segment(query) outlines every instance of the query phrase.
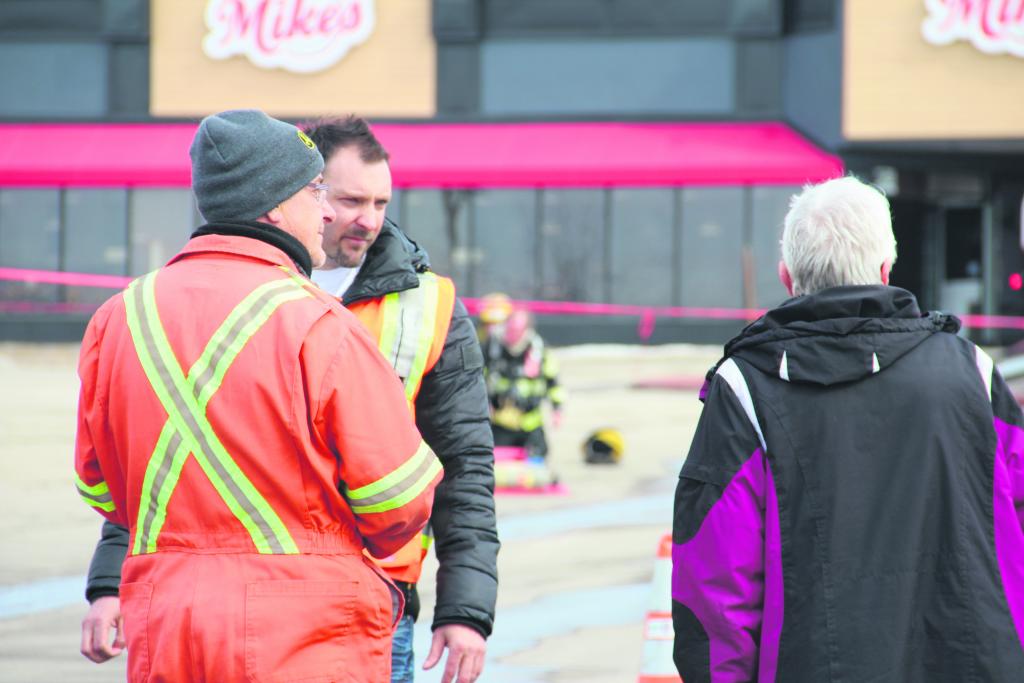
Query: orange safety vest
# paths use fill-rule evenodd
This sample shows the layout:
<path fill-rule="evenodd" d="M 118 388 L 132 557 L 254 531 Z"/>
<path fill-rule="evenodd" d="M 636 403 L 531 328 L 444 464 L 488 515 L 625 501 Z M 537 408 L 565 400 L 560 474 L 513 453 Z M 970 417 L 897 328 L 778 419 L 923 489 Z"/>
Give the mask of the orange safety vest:
<path fill-rule="evenodd" d="M 415 401 L 422 385 L 423 377 L 434 367 L 441 355 L 448 332 L 454 307 L 455 287 L 451 280 L 428 271 L 418 274 L 419 287 L 391 294 L 379 298 L 353 303 L 348 307 L 378 341 L 381 352 L 392 365 L 402 381 L 410 409 L 415 417 Z M 432 541 L 429 524 L 420 537 L 409 542 L 397 552 L 385 558 L 371 558 L 394 580 L 415 584 L 420 578 L 423 563 Z"/>
<path fill-rule="evenodd" d="M 247 238 L 211 235 L 194 238 L 167 267 L 138 280 L 98 310 L 83 339 L 79 370 L 82 380 L 76 453 L 77 487 L 84 501 L 111 521 L 130 528 L 130 552 L 124 564 L 121 600 L 128 651 L 129 680 L 388 680 L 394 594 L 383 572 L 362 554 L 365 546 L 385 555 L 414 539 L 427 520 L 441 467 L 403 411 L 406 403 L 403 389 L 361 325 L 330 297 L 293 272 L 289 260 L 276 248 Z"/>

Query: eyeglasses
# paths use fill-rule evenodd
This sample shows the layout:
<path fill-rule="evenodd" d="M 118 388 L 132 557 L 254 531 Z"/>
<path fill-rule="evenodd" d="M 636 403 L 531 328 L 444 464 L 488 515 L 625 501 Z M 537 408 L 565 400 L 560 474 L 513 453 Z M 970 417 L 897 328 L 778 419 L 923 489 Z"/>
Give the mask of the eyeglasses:
<path fill-rule="evenodd" d="M 319 203 L 323 204 L 330 185 L 323 183 L 315 183 L 311 182 L 306 185 L 313 191 L 313 196 Z"/>

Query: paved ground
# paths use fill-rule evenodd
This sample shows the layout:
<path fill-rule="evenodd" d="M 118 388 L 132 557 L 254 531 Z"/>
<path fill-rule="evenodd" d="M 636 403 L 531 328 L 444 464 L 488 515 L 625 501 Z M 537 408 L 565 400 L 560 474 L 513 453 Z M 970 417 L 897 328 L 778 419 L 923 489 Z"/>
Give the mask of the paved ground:
<path fill-rule="evenodd" d="M 501 683 L 621 683 L 635 681 L 640 663 L 642 625 L 658 538 L 669 528 L 674 481 L 700 411 L 693 391 L 632 388 L 637 381 L 702 374 L 716 358 L 715 348 L 677 346 L 648 349 L 635 347 L 577 347 L 558 351 L 570 397 L 562 428 L 551 434 L 553 464 L 570 490 L 566 496 L 498 497 L 499 529 L 503 541 L 498 619 L 482 681 Z M 77 388 L 74 346 L 0 345 L 0 371 L 5 391 L 0 392 L 0 494 L 5 511 L 0 520 L 0 682 L 115 681 L 124 679 L 124 658 L 97 667 L 78 655 L 79 623 L 86 607 L 81 595 L 85 572 L 98 532 L 100 518 L 76 499 L 71 468 Z M 628 448 L 621 466 L 585 467 L 579 447 L 587 433 L 604 425 L 621 429 Z M 428 564 L 422 587 L 426 624 L 433 599 L 433 564 Z M 417 635 L 417 662 L 423 662 L 430 634 L 422 623 Z M 434 671 L 417 679 L 423 683 L 440 680 Z"/>

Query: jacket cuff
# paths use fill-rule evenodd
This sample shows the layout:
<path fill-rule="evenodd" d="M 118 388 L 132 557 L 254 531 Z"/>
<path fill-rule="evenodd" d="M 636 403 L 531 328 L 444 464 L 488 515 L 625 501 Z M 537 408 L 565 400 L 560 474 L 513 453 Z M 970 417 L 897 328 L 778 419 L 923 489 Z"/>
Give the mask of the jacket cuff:
<path fill-rule="evenodd" d="M 450 619 L 436 619 L 431 626 L 432 631 L 433 631 L 442 626 L 456 624 L 469 627 L 476 631 L 486 640 L 490 635 L 489 631 L 480 624 L 475 621 L 454 619 L 448 618 Z"/>
<path fill-rule="evenodd" d="M 107 596 L 119 597 L 119 588 L 115 587 L 95 587 L 95 588 L 87 588 L 85 597 L 90 604 L 101 597 L 109 597 Z"/>

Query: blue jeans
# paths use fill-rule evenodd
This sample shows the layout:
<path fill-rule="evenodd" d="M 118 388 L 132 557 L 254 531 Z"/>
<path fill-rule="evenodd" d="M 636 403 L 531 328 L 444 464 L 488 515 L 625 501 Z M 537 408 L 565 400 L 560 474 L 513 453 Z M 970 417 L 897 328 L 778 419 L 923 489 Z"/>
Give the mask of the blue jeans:
<path fill-rule="evenodd" d="M 403 616 L 399 622 L 392 639 L 392 664 L 391 683 L 412 683 L 414 679 L 414 660 L 413 645 L 414 623 L 413 618 L 409 616 Z"/>

